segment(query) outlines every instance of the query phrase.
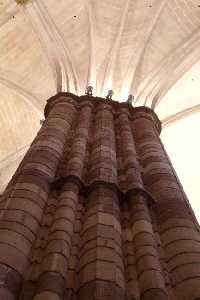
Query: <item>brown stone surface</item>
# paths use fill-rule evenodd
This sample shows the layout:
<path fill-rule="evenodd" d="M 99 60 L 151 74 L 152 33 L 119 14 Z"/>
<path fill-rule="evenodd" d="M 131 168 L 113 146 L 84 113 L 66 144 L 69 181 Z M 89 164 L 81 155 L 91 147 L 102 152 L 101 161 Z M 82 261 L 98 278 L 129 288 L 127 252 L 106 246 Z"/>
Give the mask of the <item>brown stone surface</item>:
<path fill-rule="evenodd" d="M 114 283 L 105 281 L 97 280 L 96 279 L 95 281 L 88 283 L 79 290 L 77 299 L 80 300 L 90 299 L 101 300 L 114 300 L 112 299 L 119 300 L 124 300 L 125 298 L 125 294 L 124 290 L 115 285 Z"/>
<path fill-rule="evenodd" d="M 45 110 L 46 120 L 4 193 L 0 198 L 0 298 L 7 300 L 83 300 L 87 299 L 106 300 L 200 300 L 200 240 L 199 227 L 159 137 L 161 127 L 158 118 L 151 109 L 144 107 L 133 108 L 131 105 L 88 96 L 79 97 L 68 93 L 61 93 L 49 100 Z"/>

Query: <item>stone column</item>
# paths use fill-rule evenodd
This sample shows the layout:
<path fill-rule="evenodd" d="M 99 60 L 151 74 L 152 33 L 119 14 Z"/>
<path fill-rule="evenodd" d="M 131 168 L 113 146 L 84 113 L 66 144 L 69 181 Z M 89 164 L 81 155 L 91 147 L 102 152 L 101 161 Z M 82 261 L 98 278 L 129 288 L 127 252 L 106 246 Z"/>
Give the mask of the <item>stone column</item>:
<path fill-rule="evenodd" d="M 135 300 L 140 299 L 140 291 L 138 281 L 138 277 L 136 267 L 135 246 L 133 242 L 133 237 L 130 219 L 131 219 L 129 210 L 128 206 L 126 202 L 125 202 L 121 205 L 122 231 L 122 247 L 123 251 L 125 268 L 126 286 L 126 294 L 128 299 Z"/>
<path fill-rule="evenodd" d="M 128 204 L 130 213 L 130 225 L 132 233 L 132 242 L 134 246 L 134 252 L 135 266 L 131 266 L 136 269 L 139 286 L 141 300 L 146 300 L 157 299 L 164 300 L 168 299 L 163 272 L 160 262 L 157 244 L 155 234 L 152 226 L 152 222 L 148 206 L 151 204 L 147 193 L 145 190 L 141 174 L 142 169 L 139 163 L 138 156 L 136 150 L 135 143 L 133 138 L 130 120 L 129 121 L 130 114 L 126 108 L 121 108 L 119 118 L 119 130 L 121 134 L 122 153 L 124 169 L 126 172 L 126 184 L 127 182 L 125 200 Z"/>
<path fill-rule="evenodd" d="M 62 168 L 62 172 L 61 176 L 65 178 L 68 177 L 73 177 L 77 179 L 81 184 L 81 185 L 85 185 L 86 178 L 84 178 L 84 170 L 86 163 L 86 152 L 89 140 L 90 133 L 93 114 L 92 114 L 94 107 L 93 102 L 91 97 L 85 96 L 80 97 L 79 110 L 79 114 L 77 119 L 77 123 L 75 126 L 75 131 L 72 142 L 70 152 L 68 157 L 64 158 L 64 168 Z"/>
<path fill-rule="evenodd" d="M 200 298 L 200 241 L 199 228 L 193 213 L 179 181 L 159 137 L 160 130 L 160 126 L 157 118 L 153 111 L 147 108 L 137 108 L 134 115 L 133 126 L 134 136 L 144 171 L 145 186 L 149 191 L 156 202 L 155 211 L 159 232 L 164 251 L 166 261 L 169 269 L 172 286 L 174 289 L 177 300 L 192 300 Z"/>
<path fill-rule="evenodd" d="M 31 147 L 17 171 L 14 177 L 2 197 L 0 204 L 1 215 L 0 216 L 0 271 L 1 279 L 0 298 L 10 300 L 17 299 L 21 284 L 28 266 L 30 265 L 30 252 L 40 225 L 43 212 L 48 196 L 50 184 L 54 179 L 59 161 L 62 155 L 67 134 L 72 124 L 76 110 L 73 98 L 65 98 L 57 96 L 51 100 L 51 109 L 49 109 L 47 119 L 38 134 Z"/>
<path fill-rule="evenodd" d="M 49 197 L 46 205 L 44 209 L 44 211 L 41 222 L 41 225 L 37 233 L 36 239 L 32 248 L 31 261 L 31 265 L 29 269 L 26 273 L 25 280 L 23 284 L 22 290 L 20 294 L 20 300 L 31 300 L 33 299 L 36 292 L 36 289 L 38 280 L 40 273 L 41 264 L 45 254 L 44 251 L 48 242 L 48 239 L 49 231 L 52 225 L 57 205 L 58 199 L 58 193 L 56 190 L 52 190 L 49 195 Z"/>
<path fill-rule="evenodd" d="M 40 265 L 39 275 L 39 279 L 34 300 L 43 300 L 48 299 L 57 300 L 62 300 L 64 296 L 65 292 L 66 284 L 68 277 L 69 260 L 71 252 L 72 246 L 72 241 L 73 237 L 78 203 L 79 201 L 79 187 L 76 183 L 72 183 L 68 182 L 63 185 L 58 201 L 51 228 L 50 228 L 48 236 L 48 240 L 45 248 L 43 258 Z"/>
<path fill-rule="evenodd" d="M 69 155 L 63 157 L 61 161 L 59 174 L 62 186 L 61 191 L 53 220 L 53 223 L 49 233 L 49 238 L 41 265 L 40 272 L 39 281 L 36 296 L 33 300 L 50 298 L 55 299 L 63 299 L 66 286 L 72 285 L 72 280 L 71 271 L 69 270 L 70 258 L 73 245 L 73 241 L 75 236 L 74 232 L 77 214 L 77 210 L 80 201 L 79 196 L 79 192 L 80 188 L 83 184 L 83 171 L 85 162 L 86 150 L 86 146 L 88 141 L 89 129 L 91 119 L 91 115 L 93 106 L 91 102 L 86 97 L 77 103 L 77 116 L 76 123 L 74 123 L 74 130 L 73 139 L 71 145 L 66 145 L 70 150 L 66 153 Z"/>
<path fill-rule="evenodd" d="M 79 269 L 79 281 L 80 286 L 78 294 L 78 299 L 82 300 L 87 299 L 95 299 L 99 300 L 103 299 L 108 300 L 114 299 L 121 300 L 125 299 L 124 268 L 123 262 L 122 249 L 120 218 L 119 219 L 120 213 L 117 192 L 103 185 L 96 186 L 90 193 L 86 207 L 85 220 L 81 234 L 82 241 L 82 245 Z"/>
<path fill-rule="evenodd" d="M 125 296 L 124 269 L 121 245 L 121 232 L 119 203 L 117 189 L 117 167 L 115 143 L 114 120 L 111 104 L 101 102 L 96 107 L 96 114 L 94 118 L 94 127 L 91 139 L 92 145 L 90 156 L 89 185 L 88 190 L 88 195 L 85 214 L 85 218 L 81 235 L 82 241 L 82 248 L 80 262 L 79 278 L 80 286 L 78 294 L 78 299 L 82 300 L 87 299 L 102 299 L 109 300 L 118 299 L 123 300 Z"/>
<path fill-rule="evenodd" d="M 82 250 L 81 243 L 81 235 L 80 237 L 84 216 L 85 207 L 84 204 L 84 197 L 80 196 L 78 205 L 77 210 L 74 232 L 72 239 L 72 248 L 70 257 L 69 262 L 68 273 L 66 283 L 66 291 L 65 295 L 64 300 L 76 300 L 77 298 L 77 292 L 79 287 L 78 280 L 78 276 L 77 276 L 79 268 L 81 252 Z"/>

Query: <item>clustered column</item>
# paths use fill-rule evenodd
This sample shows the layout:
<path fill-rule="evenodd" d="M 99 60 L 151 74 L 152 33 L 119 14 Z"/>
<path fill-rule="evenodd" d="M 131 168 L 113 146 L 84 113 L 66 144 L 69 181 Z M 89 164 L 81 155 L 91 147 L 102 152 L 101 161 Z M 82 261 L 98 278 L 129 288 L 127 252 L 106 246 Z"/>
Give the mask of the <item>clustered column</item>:
<path fill-rule="evenodd" d="M 185 195 L 159 137 L 161 125 L 156 115 L 151 109 L 144 107 L 133 108 L 129 103 L 118 103 L 109 99 L 103 99 L 89 95 L 79 97 L 69 93 L 60 93 L 50 99 L 45 109 L 46 120 L 0 200 L 0 298 L 7 300 L 81 300 L 89 299 L 103 300 L 200 300 L 200 238 L 199 227 Z"/>

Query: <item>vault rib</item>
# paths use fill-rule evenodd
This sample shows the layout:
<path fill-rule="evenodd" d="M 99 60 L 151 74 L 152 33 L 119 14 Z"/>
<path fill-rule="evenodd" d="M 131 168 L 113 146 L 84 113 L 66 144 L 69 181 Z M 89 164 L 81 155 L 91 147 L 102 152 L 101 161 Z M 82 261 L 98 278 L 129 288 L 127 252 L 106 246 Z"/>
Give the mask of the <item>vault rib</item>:
<path fill-rule="evenodd" d="M 33 30 L 34 30 L 42 48 L 47 57 L 49 64 L 53 74 L 54 79 L 56 84 L 56 89 L 59 93 L 62 89 L 62 73 L 60 63 L 58 57 L 58 53 L 56 53 L 56 49 L 55 49 L 53 40 L 52 39 L 47 26 L 43 19 L 35 8 L 31 2 L 29 5 L 25 5 L 21 7 L 27 15 L 31 23 Z"/>
<path fill-rule="evenodd" d="M 86 7 L 88 15 L 89 24 L 90 30 L 90 57 L 89 62 L 88 73 L 87 86 L 90 85 L 94 88 L 94 92 L 96 90 L 97 78 L 97 73 L 96 75 L 97 70 L 96 63 L 95 50 L 96 52 L 95 26 L 95 20 L 94 15 L 92 9 L 91 1 L 89 0 L 88 1 L 86 0 Z"/>
<path fill-rule="evenodd" d="M 198 39 L 200 35 L 198 28 L 197 30 L 191 34 L 190 38 L 185 41 L 186 42 L 182 44 L 177 48 L 172 50 L 169 55 L 162 60 L 157 67 L 156 66 L 143 81 L 140 85 L 137 92 L 136 96 L 138 103 L 139 101 L 144 102 L 145 100 L 145 106 L 149 99 L 147 99 L 147 95 L 148 95 L 153 91 L 154 87 L 160 83 L 160 78 L 164 78 L 163 77 L 166 73 L 166 68 L 169 68 L 168 69 L 175 64 L 178 59 L 182 56 L 182 60 L 184 58 L 186 53 L 188 52 L 188 48 L 190 49 L 189 51 L 191 51 L 191 47 L 196 43 L 196 39 Z"/>
<path fill-rule="evenodd" d="M 166 77 L 165 76 L 166 80 L 164 80 L 162 85 L 158 89 L 156 94 L 154 94 L 151 108 L 155 109 L 169 90 L 195 63 L 199 61 L 200 57 L 199 53 L 200 49 L 200 38 L 195 45 L 197 46 L 195 50 L 192 53 L 193 48 L 193 46 L 189 52 L 188 50 L 187 56 L 183 58 L 182 62 L 173 69 L 170 73 L 168 78 Z"/>
<path fill-rule="evenodd" d="M 133 94 L 134 94 L 139 84 L 139 82 L 141 70 L 142 65 L 144 60 L 144 56 L 147 48 L 149 44 L 151 38 L 158 23 L 160 17 L 168 1 L 167 0 L 163 0 L 158 8 L 156 13 L 155 14 L 154 18 L 153 18 L 146 36 L 145 41 L 142 48 L 138 58 L 136 66 L 134 70 L 133 76 L 129 78 L 132 78 L 130 89 L 130 93 Z M 137 100 L 136 101 L 137 103 Z"/>
<path fill-rule="evenodd" d="M 23 88 L 13 81 L 9 79 L 7 79 L 2 73 L 4 72 L 0 72 L 0 84 L 1 84 L 9 89 L 18 95 L 22 97 L 25 102 L 35 110 L 37 114 L 41 117 L 43 116 L 43 106 L 41 103 L 41 102 L 35 95 Z"/>
<path fill-rule="evenodd" d="M 162 127 L 165 128 L 174 123 L 190 116 L 196 113 L 199 113 L 200 111 L 200 104 L 197 104 L 197 105 L 187 108 L 175 114 L 171 115 L 168 117 L 162 120 Z"/>
<path fill-rule="evenodd" d="M 153 18 L 145 35 L 144 41 L 141 42 L 141 46 L 138 52 L 133 51 L 130 59 L 130 63 L 127 70 L 122 83 L 122 87 L 123 95 L 126 91 L 126 93 L 135 95 L 138 84 L 139 75 L 141 71 L 141 67 L 143 62 L 144 55 L 152 35 L 164 8 L 167 3 L 167 0 L 163 0 L 159 5 L 155 14 Z"/>
<path fill-rule="evenodd" d="M 80 89 L 78 75 L 76 70 L 76 66 L 74 61 L 66 44 L 63 39 L 61 34 L 55 23 L 49 13 L 47 8 L 43 2 L 36 0 L 35 0 L 35 4 L 49 27 L 50 30 L 57 47 L 59 54 L 60 61 L 62 62 L 62 70 L 66 77 L 67 77 L 67 72 L 68 72 L 69 81 L 70 87 L 70 91 L 71 91 L 75 90 L 78 95 L 80 93 Z M 65 68 L 67 65 L 67 70 Z"/>
<path fill-rule="evenodd" d="M 119 51 L 121 40 L 124 29 L 124 28 L 126 21 L 129 8 L 130 0 L 126 0 L 126 1 L 121 18 L 120 23 L 120 25 L 117 33 L 115 39 L 114 43 L 110 50 L 110 52 L 107 57 L 108 57 L 107 62 L 106 68 L 104 76 L 103 81 L 101 92 L 101 95 L 104 96 L 104 95 L 108 90 L 112 89 L 113 76 L 114 70 L 116 63 L 117 56 Z"/>
<path fill-rule="evenodd" d="M 5 168 L 10 165 L 10 164 L 14 162 L 24 155 L 28 149 L 30 145 L 28 144 L 22 147 L 18 150 L 12 153 L 6 157 L 4 159 L 0 160 L 0 170 L 4 169 Z"/>

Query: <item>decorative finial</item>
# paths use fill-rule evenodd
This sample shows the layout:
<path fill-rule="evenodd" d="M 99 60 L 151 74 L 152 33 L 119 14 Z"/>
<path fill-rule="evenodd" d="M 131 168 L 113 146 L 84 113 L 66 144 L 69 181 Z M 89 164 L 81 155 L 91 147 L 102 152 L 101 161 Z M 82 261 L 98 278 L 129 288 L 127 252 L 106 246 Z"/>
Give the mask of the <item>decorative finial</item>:
<path fill-rule="evenodd" d="M 114 91 L 112 90 L 108 90 L 108 93 L 106 97 L 107 100 L 112 100 L 112 96 L 114 95 Z"/>
<path fill-rule="evenodd" d="M 93 95 L 93 87 L 92 86 L 88 86 L 86 89 L 86 90 L 85 94 L 91 96 Z"/>
<path fill-rule="evenodd" d="M 134 100 L 134 97 L 131 93 L 128 97 L 127 102 L 128 104 L 132 105 Z"/>
<path fill-rule="evenodd" d="M 16 3 L 21 5 L 25 4 L 30 0 L 15 0 Z"/>

